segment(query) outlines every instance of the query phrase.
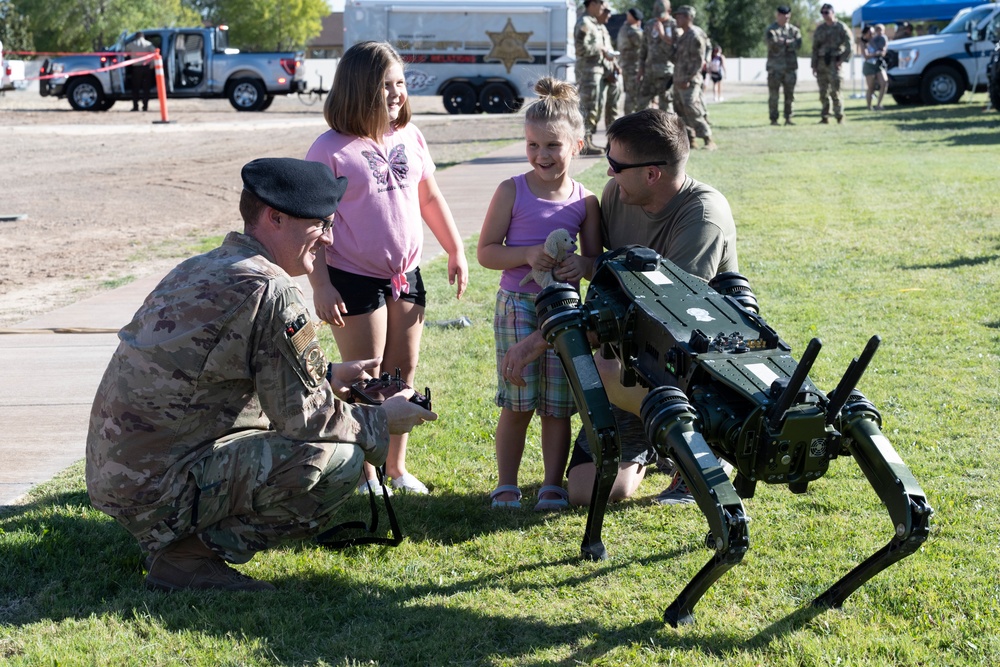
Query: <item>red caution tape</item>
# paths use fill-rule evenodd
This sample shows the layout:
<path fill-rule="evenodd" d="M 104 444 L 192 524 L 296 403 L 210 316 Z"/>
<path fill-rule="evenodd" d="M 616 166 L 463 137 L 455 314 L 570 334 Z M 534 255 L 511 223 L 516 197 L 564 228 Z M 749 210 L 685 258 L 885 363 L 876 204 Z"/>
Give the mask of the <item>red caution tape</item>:
<path fill-rule="evenodd" d="M 144 63 L 152 60 L 156 57 L 156 53 L 149 54 L 132 58 L 119 63 L 115 63 L 101 68 L 86 70 L 79 70 L 42 75 L 35 77 L 25 77 L 25 81 L 38 80 L 44 80 L 56 78 L 67 78 L 71 77 L 91 74 L 118 69 Z M 110 55 L 121 56 L 125 55 L 117 52 Z M 100 54 L 70 54 L 73 55 L 102 55 Z"/>

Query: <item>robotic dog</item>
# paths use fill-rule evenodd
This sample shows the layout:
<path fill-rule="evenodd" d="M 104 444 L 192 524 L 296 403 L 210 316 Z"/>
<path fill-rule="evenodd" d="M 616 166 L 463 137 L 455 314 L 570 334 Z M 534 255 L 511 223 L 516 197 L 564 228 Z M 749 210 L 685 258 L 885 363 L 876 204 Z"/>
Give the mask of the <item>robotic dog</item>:
<path fill-rule="evenodd" d="M 931 510 L 917 481 L 881 431 L 881 414 L 855 387 L 881 341 L 875 335 L 830 394 L 823 394 L 807 377 L 822 344 L 814 337 L 797 365 L 788 346 L 757 314 L 757 301 L 743 275 L 722 273 L 708 285 L 643 246 L 631 246 L 606 253 L 598 260 L 584 305 L 573 287 L 559 282 L 540 292 L 535 303 L 541 330 L 559 356 L 566 371 L 598 468 L 582 548 L 583 557 L 597 561 L 608 556 L 600 535 L 609 495 L 619 467 L 620 443 L 610 404 L 593 358 L 588 333 L 602 346 L 602 355 L 620 360 L 622 384 L 632 387 L 637 381 L 651 390 L 642 402 L 641 415 L 647 434 L 660 455 L 673 458 L 710 527 L 705 545 L 716 552 L 665 611 L 664 620 L 673 627 L 693 622 L 693 608 L 711 585 L 742 559 L 750 544 L 741 498 L 752 498 L 757 483 L 786 484 L 792 493 L 805 493 L 808 483 L 821 477 L 837 456 L 853 456 L 889 512 L 895 531 L 893 539 L 812 601 L 816 607 L 839 607 L 851 593 L 886 567 L 916 551 L 926 538 Z M 717 457 L 729 462 L 737 472 L 731 483 Z"/>

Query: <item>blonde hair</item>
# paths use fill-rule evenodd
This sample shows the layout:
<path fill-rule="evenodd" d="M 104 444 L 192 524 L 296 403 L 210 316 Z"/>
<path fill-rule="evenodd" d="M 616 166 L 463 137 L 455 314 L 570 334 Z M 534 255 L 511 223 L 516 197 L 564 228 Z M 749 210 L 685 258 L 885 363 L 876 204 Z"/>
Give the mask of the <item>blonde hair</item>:
<path fill-rule="evenodd" d="M 579 108 L 579 98 L 575 86 L 565 81 L 551 77 L 544 77 L 536 82 L 533 90 L 540 96 L 525 109 L 525 122 L 553 125 L 563 124 L 569 136 L 574 140 L 584 140 L 584 120 Z"/>
<path fill-rule="evenodd" d="M 391 121 L 384 100 L 384 81 L 386 72 L 393 65 L 405 66 L 402 59 L 389 43 L 368 41 L 356 44 L 348 49 L 342 57 L 336 71 L 332 87 L 324 106 L 324 118 L 332 129 L 345 135 L 365 137 L 377 140 L 393 129 L 405 127 L 412 117 L 408 96 L 401 109 L 396 120 Z"/>

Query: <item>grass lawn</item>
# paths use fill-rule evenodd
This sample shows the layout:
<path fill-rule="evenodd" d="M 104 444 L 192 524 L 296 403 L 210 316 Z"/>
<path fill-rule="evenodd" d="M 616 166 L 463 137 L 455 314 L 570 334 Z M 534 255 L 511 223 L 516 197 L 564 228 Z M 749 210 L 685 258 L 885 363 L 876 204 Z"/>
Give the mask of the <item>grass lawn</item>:
<path fill-rule="evenodd" d="M 603 535 L 612 557 L 598 564 L 578 559 L 586 511 L 541 515 L 530 510 L 542 476 L 537 427 L 531 429 L 520 481 L 527 500 L 521 511 L 491 511 L 485 497 L 495 484 L 493 437 L 496 421 L 492 312 L 498 274 L 478 268 L 469 242 L 472 278 L 468 295 L 456 303 L 440 259 L 422 267 L 431 290 L 428 322 L 469 316 L 472 328 L 426 327 L 417 384 L 431 386 L 440 420 L 416 430 L 410 441 L 410 468 L 434 488 L 430 497 L 399 497 L 394 504 L 407 538 L 399 548 L 358 547 L 337 553 L 298 543 L 257 556 L 243 571 L 274 582 L 278 591 L 263 594 L 149 593 L 142 587 L 141 554 L 127 533 L 88 504 L 80 464 L 34 491 L 26 504 L 0 513 L 0 664 L 9 665 L 767 665 L 994 665 L 1000 658 L 1000 537 L 1000 375 L 997 371 L 1000 340 L 1000 113 L 982 114 L 981 102 L 940 108 L 890 107 L 881 114 L 865 114 L 861 100 L 848 100 L 846 125 L 819 126 L 815 94 L 802 93 L 797 127 L 768 127 L 765 96 L 751 95 L 710 106 L 719 152 L 693 152 L 688 172 L 726 193 L 738 224 L 740 264 L 759 298 L 762 314 L 800 356 L 809 339 L 818 335 L 825 344 L 810 377 L 828 392 L 873 333 L 884 341 L 859 387 L 883 414 L 883 430 L 916 476 L 936 513 L 924 548 L 864 584 L 839 610 L 811 613 L 807 603 L 853 566 L 887 542 L 892 531 L 888 516 L 854 462 L 842 457 L 804 496 L 761 484 L 746 507 L 750 517 L 750 553 L 709 591 L 696 608 L 697 624 L 676 630 L 662 624 L 662 612 L 710 555 L 701 545 L 708 526 L 696 506 L 659 507 L 650 500 L 667 482 L 654 474 L 634 499 L 609 508 Z M 366 517 L 366 503 L 358 497 L 344 507 L 344 519 Z M 582 177 L 598 193 L 607 176 L 596 166 Z"/>

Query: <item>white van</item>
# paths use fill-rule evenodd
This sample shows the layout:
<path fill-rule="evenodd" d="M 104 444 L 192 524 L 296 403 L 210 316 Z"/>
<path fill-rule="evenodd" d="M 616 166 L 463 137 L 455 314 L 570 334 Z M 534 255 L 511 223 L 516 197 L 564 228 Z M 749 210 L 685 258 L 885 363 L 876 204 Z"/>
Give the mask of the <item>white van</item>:
<path fill-rule="evenodd" d="M 992 54 L 995 40 L 1000 38 L 1000 3 L 989 3 L 961 10 L 950 23 L 938 33 L 889 42 L 889 92 L 899 104 L 923 103 L 928 104 L 948 104 L 957 102 L 966 90 L 985 90 L 987 81 L 986 68 Z"/>

